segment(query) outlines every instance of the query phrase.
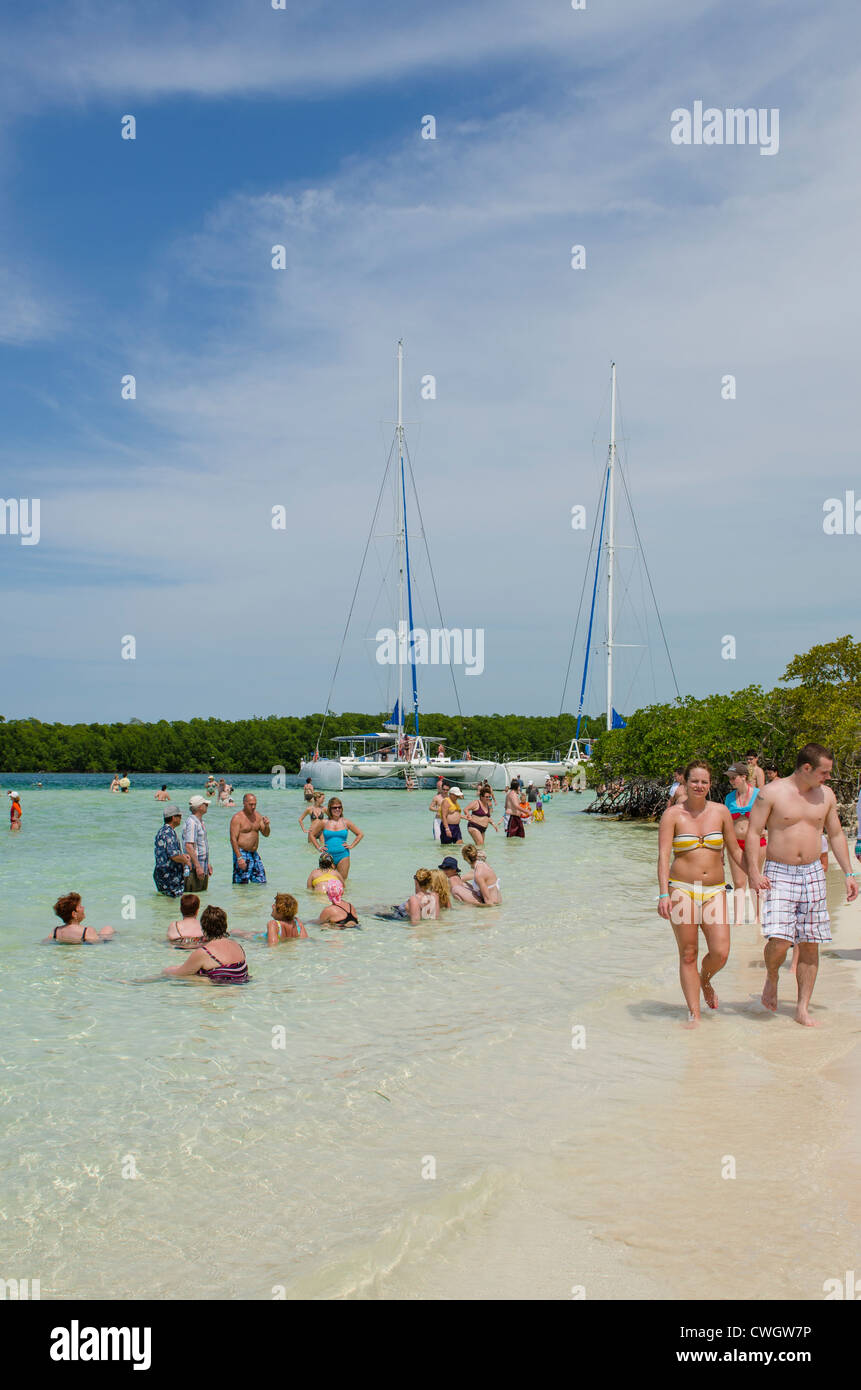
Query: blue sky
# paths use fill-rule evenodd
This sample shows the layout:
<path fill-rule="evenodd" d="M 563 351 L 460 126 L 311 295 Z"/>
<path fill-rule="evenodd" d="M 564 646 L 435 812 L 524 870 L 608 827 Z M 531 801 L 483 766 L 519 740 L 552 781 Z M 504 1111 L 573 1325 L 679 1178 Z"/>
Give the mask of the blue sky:
<path fill-rule="evenodd" d="M 590 531 L 606 439 L 609 360 L 618 361 L 625 461 L 680 689 L 698 694 L 775 681 L 793 653 L 853 629 L 857 536 L 824 536 L 822 502 L 861 485 L 856 456 L 858 11 L 844 0 L 822 11 L 799 0 L 591 0 L 577 13 L 562 1 L 339 5 L 175 4 L 42 4 L 3 17 L 0 81 L 0 496 L 41 498 L 41 541 L 34 547 L 0 535 L 0 642 L 11 670 L 2 713 L 63 721 L 309 712 L 325 702 L 390 440 L 397 338 L 406 340 L 405 418 L 446 623 L 485 631 L 485 673 L 458 681 L 465 711 L 557 711 L 589 539 L 569 526 L 572 504 L 587 504 Z M 670 112 L 694 104 L 779 108 L 780 150 L 671 145 Z M 380 619 L 374 581 L 361 592 L 332 707 L 375 710 L 389 697 L 367 637 Z M 626 708 L 674 693 L 659 649 L 652 661 L 621 652 L 617 689 Z M 422 671 L 424 708 L 453 709 L 448 673 Z M 569 268 L 571 244 L 587 246 L 587 270 Z M 288 507 L 288 531 L 270 529 L 274 504 Z M 270 269 L 272 244 L 287 246 L 287 270 Z M 135 374 L 137 400 L 120 400 L 120 377 Z M 429 578 L 417 564 L 417 584 L 433 621 Z M 420 399 L 423 374 L 437 376 L 437 400 Z M 737 376 L 737 400 L 720 398 L 723 374 Z M 120 140 L 123 115 L 136 116 L 137 140 Z M 423 115 L 436 116 L 437 140 L 419 138 Z M 136 636 L 136 660 L 121 660 L 121 637 Z M 737 638 L 736 660 L 720 659 L 726 633 Z M 565 707 L 577 703 L 580 654 Z M 589 708 L 604 708 L 598 679 Z"/>

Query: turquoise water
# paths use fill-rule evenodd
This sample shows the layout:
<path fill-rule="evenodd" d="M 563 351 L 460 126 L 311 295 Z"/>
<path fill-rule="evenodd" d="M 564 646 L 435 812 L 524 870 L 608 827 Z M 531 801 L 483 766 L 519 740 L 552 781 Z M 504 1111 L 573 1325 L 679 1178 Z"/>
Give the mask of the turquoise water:
<path fill-rule="evenodd" d="M 773 1124 L 761 1161 L 773 1163 L 780 1146 L 768 1104 L 791 1106 L 800 1066 L 820 1066 L 850 1045 L 859 1026 L 849 962 L 829 961 L 830 984 L 819 991 L 835 1025 L 825 1042 L 776 1019 L 781 1037 L 744 1013 L 758 945 L 753 928 L 741 929 L 725 988 L 743 1001 L 693 1035 L 682 1033 L 674 949 L 654 910 L 655 828 L 603 823 L 581 813 L 587 797 L 558 796 L 523 843 L 489 834 L 489 862 L 502 878 L 503 904 L 493 909 L 456 908 L 441 921 L 414 928 L 373 919 L 366 910 L 405 898 L 415 869 L 438 862 L 426 792 L 347 790 L 344 810 L 366 833 L 354 856 L 347 890 L 365 929 L 331 935 L 309 925 L 310 939 L 267 949 L 260 940 L 246 943 L 253 983 L 226 989 L 166 980 L 135 984 L 179 959 L 163 939 L 177 904 L 154 893 L 151 844 L 161 813 L 142 777 L 128 796 L 110 795 L 104 785 L 29 788 L 21 776 L 3 781 L 24 793 L 24 827 L 1 843 L 3 973 L 0 977 L 4 1076 L 0 1211 L 3 1277 L 40 1278 L 43 1297 L 480 1297 L 505 1277 L 476 1255 L 494 1223 L 530 1194 L 525 1244 L 511 1252 L 516 1282 L 541 1229 L 564 1228 L 601 1289 L 613 1289 L 596 1241 L 625 1261 L 702 1201 L 695 1181 L 680 1208 L 677 1182 L 665 1180 L 667 1135 L 686 1133 L 690 1088 L 711 1067 L 719 1115 L 762 1090 L 761 1119 Z M 298 827 L 302 793 L 234 777 L 237 789 L 253 788 L 274 832 L 262 846 L 269 886 L 231 887 L 227 811 L 211 807 L 207 821 L 215 873 L 205 900 L 225 906 L 232 926 L 263 931 L 274 890 L 294 892 L 307 921 L 320 903 L 302 887 L 315 859 Z M 112 944 L 80 948 L 40 944 L 54 926 L 50 904 L 70 889 L 82 892 L 89 924 L 117 928 Z M 665 1251 L 620 1287 L 626 1297 L 678 1293 L 674 1254 Z M 787 1291 L 802 1275 L 780 1251 L 798 1237 L 789 1225 L 763 1289 Z M 543 1262 L 543 1296 L 567 1297 L 577 1271 Z M 818 1144 L 840 1109 L 818 1093 Z M 824 1261 L 845 1233 L 822 1212 Z M 637 1178 L 653 1188 L 648 1212 L 634 1200 Z M 574 1027 L 586 1029 L 586 1048 L 571 1047 Z M 727 1279 L 738 1255 L 727 1231 Z M 720 1065 L 709 1055 L 720 1037 Z"/>

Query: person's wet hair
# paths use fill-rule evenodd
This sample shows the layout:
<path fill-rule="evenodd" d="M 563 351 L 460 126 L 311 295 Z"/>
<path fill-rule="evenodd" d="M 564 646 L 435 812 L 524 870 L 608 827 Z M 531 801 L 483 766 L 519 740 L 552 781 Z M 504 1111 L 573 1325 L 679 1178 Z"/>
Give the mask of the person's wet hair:
<path fill-rule="evenodd" d="M 180 909 L 184 918 L 196 916 L 200 907 L 200 899 L 196 894 L 186 893 L 181 896 L 180 903 Z"/>
<path fill-rule="evenodd" d="M 287 893 L 279 893 L 275 895 L 273 915 L 276 921 L 291 922 L 295 919 L 298 908 L 298 902 L 295 897 Z"/>
<path fill-rule="evenodd" d="M 334 868 L 334 860 L 332 856 L 329 852 L 324 851 L 319 855 L 318 866 L 322 869 Z"/>
<path fill-rule="evenodd" d="M 228 928 L 228 921 L 226 911 L 218 906 L 210 905 L 205 908 L 200 917 L 200 925 L 206 937 L 210 939 L 217 939 L 227 934 Z"/>
<path fill-rule="evenodd" d="M 55 903 L 53 909 L 54 913 L 66 924 L 70 922 L 73 914 L 80 904 L 82 900 L 80 894 L 72 892 L 59 898 Z"/>
<path fill-rule="evenodd" d="M 417 885 L 424 891 L 430 890 L 432 885 L 432 878 L 431 871 L 425 868 L 419 868 L 415 873 L 414 877 Z"/>

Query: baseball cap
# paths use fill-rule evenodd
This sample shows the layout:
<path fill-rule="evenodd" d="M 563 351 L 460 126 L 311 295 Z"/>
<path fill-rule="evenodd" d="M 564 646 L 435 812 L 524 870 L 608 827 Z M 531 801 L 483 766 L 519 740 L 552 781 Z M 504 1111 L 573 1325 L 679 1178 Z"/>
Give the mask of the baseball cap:
<path fill-rule="evenodd" d="M 459 797 L 463 796 L 463 792 L 461 790 L 458 786 L 451 786 L 449 795 Z"/>
<path fill-rule="evenodd" d="M 202 806 L 208 806 L 211 802 L 198 794 L 189 798 L 189 805 L 190 809 L 195 810 Z"/>
<path fill-rule="evenodd" d="M 163 809 L 163 815 L 165 820 L 182 814 L 180 807 L 172 803 L 167 803 Z"/>
<path fill-rule="evenodd" d="M 438 866 L 439 870 L 459 870 L 459 865 L 457 860 L 452 856 L 446 856 Z"/>
<path fill-rule="evenodd" d="M 747 777 L 749 770 L 748 765 L 744 762 L 735 762 L 726 769 L 726 776 L 731 777 L 742 776 Z"/>

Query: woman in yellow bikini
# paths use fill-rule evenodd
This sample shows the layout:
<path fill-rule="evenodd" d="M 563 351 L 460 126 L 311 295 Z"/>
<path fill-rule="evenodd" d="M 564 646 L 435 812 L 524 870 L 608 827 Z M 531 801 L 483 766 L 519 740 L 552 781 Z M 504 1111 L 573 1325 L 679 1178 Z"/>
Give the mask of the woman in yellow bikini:
<path fill-rule="evenodd" d="M 700 1020 L 700 989 L 709 1008 L 717 1008 L 718 1000 L 710 980 L 727 963 L 729 940 L 723 854 L 725 848 L 736 865 L 743 864 L 743 856 L 737 842 L 730 813 L 724 804 L 706 800 L 711 786 L 711 770 L 705 762 L 695 761 L 684 770 L 685 802 L 667 807 L 660 820 L 658 872 L 659 887 L 658 914 L 672 923 L 679 951 L 680 981 L 689 1012 L 688 1027 L 696 1026 Z M 698 932 L 702 928 L 708 950 L 698 970 Z"/>

